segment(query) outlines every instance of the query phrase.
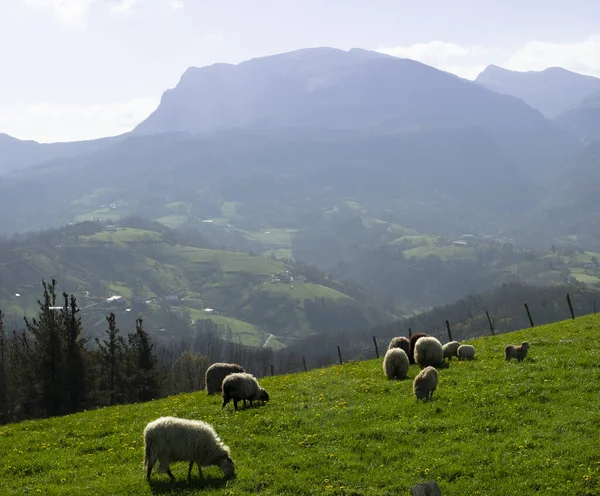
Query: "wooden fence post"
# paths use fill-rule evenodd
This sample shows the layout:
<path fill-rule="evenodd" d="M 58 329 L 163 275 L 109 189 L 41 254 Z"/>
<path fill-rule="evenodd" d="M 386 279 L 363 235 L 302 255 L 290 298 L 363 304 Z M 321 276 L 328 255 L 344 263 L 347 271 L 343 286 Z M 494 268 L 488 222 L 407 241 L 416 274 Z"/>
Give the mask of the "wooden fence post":
<path fill-rule="evenodd" d="M 495 332 L 493 324 L 488 311 L 486 309 L 486 314 L 490 329 L 490 330 L 493 336 L 494 334 L 495 336 Z"/>
<path fill-rule="evenodd" d="M 305 357 L 304 355 L 303 357 L 303 362 L 304 370 L 306 373 L 307 369 Z"/>
<path fill-rule="evenodd" d="M 534 327 L 534 323 L 528 306 L 527 303 L 524 303 L 524 306 L 526 310 L 530 324 L 531 327 Z"/>
<path fill-rule="evenodd" d="M 596 299 L 594 296 L 593 301 L 593 313 L 596 314 Z"/>
<path fill-rule="evenodd" d="M 445 321 L 445 322 L 447 330 L 449 341 L 453 341 L 452 336 L 450 325 L 448 320 Z"/>
<path fill-rule="evenodd" d="M 414 485 L 410 490 L 411 496 L 441 496 L 441 492 L 439 486 L 436 481 L 431 481 L 426 483 Z"/>
<path fill-rule="evenodd" d="M 569 293 L 567 293 L 566 297 L 569 309 L 571 316 L 572 319 L 575 319 L 574 311 L 572 305 L 572 304 Z"/>
<path fill-rule="evenodd" d="M 339 345 L 338 344 L 337 348 L 339 360 L 340 365 L 342 365 L 343 364 L 342 359 L 341 353 Z"/>
<path fill-rule="evenodd" d="M 409 326 L 408 330 L 409 338 L 409 340 L 412 335 L 412 330 Z"/>
<path fill-rule="evenodd" d="M 375 336 L 373 336 L 373 340 L 375 348 L 376 356 L 376 358 L 378 358 L 380 357 L 378 349 L 377 341 Z"/>
<path fill-rule="evenodd" d="M 274 367 L 272 363 L 270 366 L 271 374 L 271 376 L 274 376 Z"/>

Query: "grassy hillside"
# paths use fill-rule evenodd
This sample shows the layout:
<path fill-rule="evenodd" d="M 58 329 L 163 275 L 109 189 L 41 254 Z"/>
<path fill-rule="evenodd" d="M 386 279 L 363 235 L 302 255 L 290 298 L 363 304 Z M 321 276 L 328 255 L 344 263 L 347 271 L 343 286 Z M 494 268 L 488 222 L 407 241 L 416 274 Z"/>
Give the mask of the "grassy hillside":
<path fill-rule="evenodd" d="M 513 495 L 539 493 L 547 495 L 597 495 L 600 490 L 600 451 L 597 444 L 600 414 L 596 406 L 600 386 L 600 348 L 594 345 L 600 332 L 600 317 L 592 316 L 473 341 L 478 356 L 472 362 L 454 362 L 440 371 L 440 382 L 432 403 L 417 403 L 412 393 L 412 380 L 390 382 L 383 376 L 380 359 L 260 380 L 271 396 L 270 404 L 235 413 L 230 405 L 221 411 L 219 397 L 207 397 L 203 392 L 181 395 L 144 404 L 108 408 L 59 418 L 0 427 L 0 491 L 3 495 L 30 494 L 66 495 L 86 493 L 95 495 L 194 494 L 251 495 L 319 494 L 374 495 L 408 494 L 409 488 L 420 481 L 437 480 L 444 495 L 486 494 Z M 188 464 L 175 464 L 173 471 L 178 480 L 173 488 L 165 475 L 154 475 L 151 485 L 146 484 L 141 463 L 143 455 L 141 433 L 146 423 L 164 414 L 210 421 L 231 449 L 237 468 L 237 479 L 223 483 L 218 468 L 206 469 L 204 483 L 195 478 L 189 486 L 185 479 Z M 528 339 L 531 351 L 523 363 L 503 361 L 503 346 Z M 408 373 L 411 380 L 418 372 L 414 365 Z"/>
<path fill-rule="evenodd" d="M 32 316 L 37 314 L 41 279 L 57 279 L 61 290 L 75 294 L 82 308 L 86 332 L 93 336 L 105 331 L 105 314 L 114 311 L 121 326 L 128 325 L 136 314 L 141 313 L 150 332 L 159 336 L 189 336 L 209 318 L 221 326 L 223 338 L 253 346 L 262 346 L 270 334 L 300 337 L 316 332 L 305 313 L 305 300 L 318 298 L 334 302 L 339 301 L 362 309 L 366 324 L 392 320 L 394 316 L 379 308 L 373 311 L 366 306 L 378 303 L 363 292 L 351 290 L 350 286 L 333 281 L 313 268 L 247 253 L 214 249 L 214 245 L 196 234 L 174 231 L 157 223 L 130 221 L 129 227 L 107 229 L 96 223 L 77 224 L 64 229 L 26 236 L 22 241 L 0 243 L 0 308 L 11 318 L 19 321 L 23 315 Z M 109 303 L 107 298 L 121 296 L 121 301 Z"/>

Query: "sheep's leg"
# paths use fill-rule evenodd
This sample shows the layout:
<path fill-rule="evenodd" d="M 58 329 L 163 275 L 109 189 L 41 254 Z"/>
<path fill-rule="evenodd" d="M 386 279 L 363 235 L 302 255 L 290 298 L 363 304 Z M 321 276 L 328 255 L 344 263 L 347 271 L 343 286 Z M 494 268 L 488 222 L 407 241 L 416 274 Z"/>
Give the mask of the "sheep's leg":
<path fill-rule="evenodd" d="M 149 462 L 147 468 L 147 480 L 150 480 L 150 478 L 153 467 L 154 464 L 151 462 Z"/>
<path fill-rule="evenodd" d="M 187 477 L 189 483 L 191 480 L 191 474 L 193 467 L 194 462 L 193 460 L 189 463 L 188 475 Z"/>
<path fill-rule="evenodd" d="M 172 482 L 175 482 L 176 480 L 169 467 L 167 470 L 167 474 L 168 474 Z"/>
<path fill-rule="evenodd" d="M 250 407 L 252 407 L 253 403 L 253 400 L 249 400 Z"/>
<path fill-rule="evenodd" d="M 238 400 L 236 399 L 232 400 L 234 401 L 234 407 L 237 412 L 238 409 Z"/>
<path fill-rule="evenodd" d="M 200 479 L 201 479 L 205 478 L 203 476 L 203 472 L 202 472 L 200 464 L 197 462 L 199 474 Z"/>

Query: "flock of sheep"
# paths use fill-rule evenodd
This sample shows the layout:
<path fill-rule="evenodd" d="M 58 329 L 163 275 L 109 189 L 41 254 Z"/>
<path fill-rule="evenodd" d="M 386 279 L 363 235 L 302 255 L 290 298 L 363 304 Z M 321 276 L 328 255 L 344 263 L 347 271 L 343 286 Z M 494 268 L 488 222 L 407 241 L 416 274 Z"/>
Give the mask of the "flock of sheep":
<path fill-rule="evenodd" d="M 423 369 L 415 378 L 413 384 L 413 391 L 416 397 L 417 401 L 422 399 L 431 400 L 438 383 L 438 369 L 446 359 L 451 360 L 453 356 L 461 360 L 469 360 L 475 358 L 475 348 L 471 345 L 462 345 L 457 341 L 451 341 L 443 345 L 438 339 L 425 333 L 415 333 L 408 339 L 404 337 L 395 337 L 390 342 L 383 363 L 383 371 L 389 379 L 405 379 L 410 365 L 416 363 Z M 512 357 L 521 362 L 527 354 L 529 345 L 526 341 L 519 345 L 507 345 L 504 350 L 505 360 L 509 361 Z"/>
<path fill-rule="evenodd" d="M 161 417 L 147 424 L 143 432 L 145 448 L 144 465 L 149 480 L 154 466 L 158 463 L 160 472 L 166 472 L 173 482 L 175 478 L 170 470 L 170 464 L 179 461 L 189 462 L 188 480 L 190 480 L 194 463 L 198 465 L 199 475 L 203 479 L 202 466 L 219 466 L 226 478 L 235 477 L 234 463 L 230 456 L 230 450 L 221 440 L 211 425 L 203 421 L 183 419 L 174 417 Z M 405 379 L 411 364 L 417 363 L 422 369 L 413 381 L 413 391 L 418 401 L 422 399 L 431 400 L 439 382 L 437 369 L 443 364 L 445 359 L 451 360 L 453 356 L 462 359 L 474 359 L 475 349 L 470 345 L 462 345 L 457 341 L 452 341 L 442 346 L 439 340 L 424 333 L 415 333 L 408 339 L 404 337 L 395 337 L 391 341 L 383 361 L 383 369 L 388 379 Z M 247 373 L 240 365 L 227 363 L 215 363 L 208 368 L 204 379 L 208 395 L 222 392 L 222 409 L 232 400 L 236 411 L 240 400 L 246 408 L 247 402 L 259 401 L 263 403 L 269 400 L 269 395 L 259 384 L 255 377 Z M 514 358 L 521 362 L 526 356 L 530 344 L 524 342 L 520 346 L 507 345 L 504 350 L 506 361 Z"/>

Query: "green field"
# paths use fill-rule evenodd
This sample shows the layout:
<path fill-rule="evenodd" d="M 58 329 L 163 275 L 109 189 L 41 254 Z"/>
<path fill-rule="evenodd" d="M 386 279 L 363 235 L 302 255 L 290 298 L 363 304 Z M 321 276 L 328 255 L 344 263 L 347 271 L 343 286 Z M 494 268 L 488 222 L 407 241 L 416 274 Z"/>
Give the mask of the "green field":
<path fill-rule="evenodd" d="M 439 371 L 440 381 L 432 403 L 417 403 L 412 393 L 412 380 L 388 381 L 381 371 L 382 358 L 315 370 L 305 373 L 260 379 L 272 398 L 268 405 L 234 412 L 231 404 L 222 411 L 219 397 L 208 397 L 202 392 L 175 396 L 143 404 L 106 408 L 60 418 L 0 426 L 0 495 L 42 494 L 47 495 L 142 495 L 146 494 L 293 495 L 325 494 L 346 495 L 376 495 L 409 494 L 410 486 L 427 480 L 438 480 L 443 495 L 600 495 L 600 412 L 597 407 L 600 390 L 599 317 L 589 317 L 473 341 L 478 353 L 474 362 L 454 362 Z M 204 469 L 205 481 L 186 482 L 187 462 L 171 466 L 178 482 L 171 486 L 166 475 L 154 473 L 149 485 L 142 467 L 142 431 L 146 423 L 164 414 L 199 419 L 211 422 L 231 450 L 238 478 L 224 482 L 219 468 Z M 529 340 L 530 354 L 523 363 L 504 361 L 503 346 Z M 413 378 L 419 370 L 412 365 L 408 377 Z"/>
<path fill-rule="evenodd" d="M 219 315 L 209 314 L 200 310 L 189 308 L 191 318 L 196 321 L 207 320 L 209 319 L 218 324 L 231 327 L 233 336 L 232 341 L 250 346 L 262 346 L 266 338 L 266 333 L 257 327 L 243 321 L 233 318 Z M 222 336 L 224 340 L 228 336 Z"/>
<path fill-rule="evenodd" d="M 287 296 L 298 300 L 302 300 L 316 298 L 338 299 L 350 297 L 334 289 L 320 285 L 311 283 L 301 283 L 297 282 L 287 283 L 278 283 L 266 282 L 261 285 L 261 288 L 271 293 Z"/>

